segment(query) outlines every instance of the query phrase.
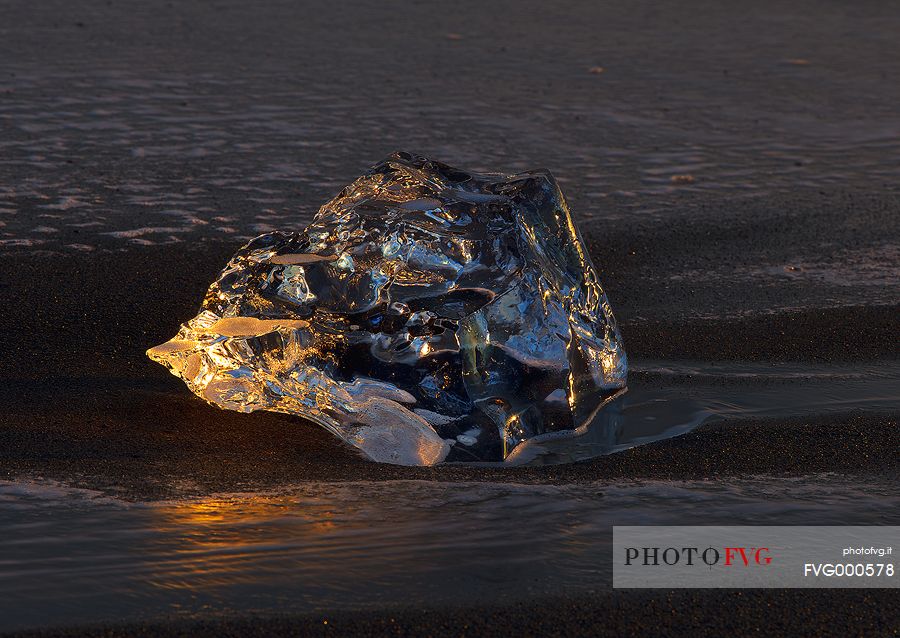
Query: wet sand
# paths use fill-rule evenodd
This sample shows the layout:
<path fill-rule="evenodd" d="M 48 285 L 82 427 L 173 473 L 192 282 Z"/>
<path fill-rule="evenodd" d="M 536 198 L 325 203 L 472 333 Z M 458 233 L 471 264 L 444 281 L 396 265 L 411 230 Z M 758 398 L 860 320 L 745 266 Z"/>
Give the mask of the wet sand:
<path fill-rule="evenodd" d="M 754 627 L 765 627 L 766 636 L 888 636 L 895 635 L 898 616 L 893 590 L 849 591 L 774 591 L 641 592 L 627 591 L 592 596 L 581 600 L 550 599 L 502 607 L 488 606 L 457 609 L 398 609 L 385 612 L 336 613 L 268 618 L 244 618 L 86 628 L 69 631 L 30 632 L 19 634 L 23 637 L 72 636 L 93 636 L 111 638 L 139 635 L 164 638 L 189 635 L 198 637 L 339 636 L 607 636 L 702 636 L 743 635 Z"/>
<path fill-rule="evenodd" d="M 207 406 L 143 354 L 194 314 L 205 289 L 243 239 L 273 228 L 302 228 L 318 206 L 372 163 L 396 149 L 418 152 L 467 168 L 515 171 L 547 166 L 561 181 L 610 297 L 632 360 L 746 361 L 860 365 L 896 359 L 900 280 L 900 97 L 897 12 L 876 2 L 848 6 L 824 3 L 734 5 L 693 1 L 665 7 L 653 5 L 478 3 L 449 13 L 425 2 L 398 9 L 326 3 L 300 9 L 278 2 L 261 12 L 239 2 L 181 6 L 157 1 L 129 7 L 56 2 L 8 7 L 0 50 L 0 280 L 2 351 L 0 355 L 0 479 L 42 477 L 142 501 L 258 488 L 308 481 L 413 479 L 553 483 L 613 479 L 710 479 L 751 475 L 806 476 L 826 471 L 885 482 L 900 476 L 898 410 L 713 423 L 684 436 L 569 466 L 500 469 L 392 467 L 370 463 L 316 426 L 281 414 L 232 414 Z M 896 635 L 900 608 L 893 592 L 805 591 L 600 592 L 583 598 L 457 609 L 395 610 L 258 618 L 201 619 L 95 630 L 102 635 L 508 635 L 752 634 Z"/>

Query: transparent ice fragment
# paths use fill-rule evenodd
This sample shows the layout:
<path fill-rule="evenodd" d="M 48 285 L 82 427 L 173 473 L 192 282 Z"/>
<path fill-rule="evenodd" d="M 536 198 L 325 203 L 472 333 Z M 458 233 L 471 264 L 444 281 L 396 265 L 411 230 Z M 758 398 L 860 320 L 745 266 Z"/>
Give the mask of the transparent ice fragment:
<path fill-rule="evenodd" d="M 398 152 L 372 168 L 320 209 L 311 225 L 301 232 L 272 232 L 250 241 L 232 259 L 206 294 L 200 314 L 183 325 L 174 339 L 148 350 L 148 355 L 182 379 L 195 394 L 218 407 L 246 412 L 262 409 L 297 415 L 318 423 L 377 461 L 415 466 L 458 461 L 505 461 L 521 443 L 538 436 L 580 429 L 626 384 L 627 360 L 611 308 L 558 185 L 546 170 L 510 176 L 468 173 L 422 157 Z"/>

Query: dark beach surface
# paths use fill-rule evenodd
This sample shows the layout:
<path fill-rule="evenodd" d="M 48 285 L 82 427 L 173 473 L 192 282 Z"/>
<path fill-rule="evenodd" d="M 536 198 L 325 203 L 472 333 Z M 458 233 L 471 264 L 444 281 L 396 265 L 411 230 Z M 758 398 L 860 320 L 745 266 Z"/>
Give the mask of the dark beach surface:
<path fill-rule="evenodd" d="M 546 542 L 605 514 L 583 514 L 625 485 L 652 492 L 611 506 L 604 539 L 621 517 L 668 523 L 897 524 L 900 469 L 898 318 L 900 265 L 900 11 L 886 3 L 707 3 L 693 0 L 670 5 L 598 3 L 345 4 L 242 3 L 118 5 L 56 2 L 4 5 L 0 44 L 0 328 L 5 339 L 0 361 L 0 488 L 4 532 L 28 536 L 16 517 L 66 518 L 72 489 L 115 500 L 116 517 L 134 504 L 176 513 L 240 493 L 272 505 L 272 490 L 336 491 L 329 508 L 351 499 L 336 484 L 364 492 L 381 483 L 395 501 L 440 503 L 445 490 L 511 489 L 516 499 L 538 494 L 576 504 L 558 521 L 548 514 Z M 303 227 L 321 204 L 372 164 L 395 150 L 409 150 L 468 169 L 512 172 L 546 166 L 560 180 L 620 323 L 633 368 L 631 384 L 697 396 L 759 396 L 683 436 L 570 465 L 508 468 L 410 468 L 371 464 L 317 426 L 282 414 L 236 414 L 209 407 L 143 354 L 194 314 L 206 288 L 236 248 L 259 232 Z M 25 630 L 113 635 L 509 635 L 749 634 L 897 635 L 900 602 L 893 591 L 614 591 L 607 581 L 563 591 L 532 585 L 512 599 L 475 586 L 476 596 L 414 597 L 363 605 L 338 595 L 247 606 L 203 594 L 241 580 L 240 566 L 207 581 L 165 577 L 194 590 L 163 599 L 149 618 L 114 607 L 86 615 L 46 612 L 17 582 L 63 582 L 75 572 L 30 571 L 29 545 L 0 545 L 0 591 L 7 602 L 0 631 Z M 869 390 L 855 400 L 833 390 L 845 381 Z M 720 487 L 737 495 L 690 505 Z M 57 486 L 62 495 L 34 497 L 34 486 Z M 254 526 L 280 519 L 264 516 L 243 513 Z M 515 581 L 497 579 L 494 590 L 515 589 Z M 86 588 L 104 579 L 85 568 Z M 194 517 L 178 524 L 202 535 Z M 263 571 L 249 581 L 265 592 Z M 140 608 L 142 589 L 129 599 Z"/>

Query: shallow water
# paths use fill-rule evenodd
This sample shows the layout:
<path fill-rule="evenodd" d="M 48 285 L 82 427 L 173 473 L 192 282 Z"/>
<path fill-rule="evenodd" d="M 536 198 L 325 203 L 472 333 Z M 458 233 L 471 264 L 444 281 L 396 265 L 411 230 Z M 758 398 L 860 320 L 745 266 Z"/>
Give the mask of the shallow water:
<path fill-rule="evenodd" d="M 714 524 L 896 524 L 900 519 L 900 496 L 894 484 L 857 484 L 831 475 L 790 479 L 755 478 L 729 481 L 675 482 L 638 481 L 560 486 L 408 481 L 381 483 L 310 483 L 262 493 L 219 494 L 203 498 L 151 503 L 129 503 L 91 492 L 43 482 L 0 482 L 0 631 L 33 626 L 246 612 L 269 614 L 367 608 L 388 605 L 435 605 L 497 602 L 608 589 L 611 583 L 611 525 L 680 524 L 692 519 Z"/>
<path fill-rule="evenodd" d="M 892 362 L 853 366 L 818 366 L 798 364 L 780 364 L 660 362 L 645 361 L 632 364 L 628 392 L 601 410 L 588 428 L 578 436 L 553 438 L 525 443 L 510 460 L 514 463 L 541 465 L 577 461 L 684 434 L 710 420 L 750 418 L 776 418 L 831 414 L 856 410 L 887 411 L 900 409 L 900 364 Z"/>
<path fill-rule="evenodd" d="M 900 175 L 897 164 L 886 159 L 897 155 L 900 124 L 895 114 L 869 112 L 849 125 L 840 111 L 830 123 L 794 113 L 769 113 L 767 119 L 748 129 L 742 114 L 711 106 L 697 114 L 692 93 L 671 96 L 665 109 L 647 106 L 642 87 L 628 84 L 632 92 L 612 102 L 585 85 L 584 69 L 572 69 L 564 81 L 574 89 L 560 102 L 506 88 L 499 91 L 516 96 L 514 109 L 501 96 L 473 95 L 458 103 L 424 104 L 419 93 L 393 93 L 376 102 L 363 86 L 319 79 L 315 86 L 266 74 L 238 78 L 214 73 L 145 69 L 139 74 L 111 66 L 86 77 L 80 70 L 39 72 L 27 65 L 0 81 L 0 121 L 7 124 L 0 171 L 15 177 L 0 184 L 0 251 L 23 247 L 62 253 L 131 246 L 155 246 L 211 238 L 241 242 L 270 230 L 303 228 L 320 206 L 387 153 L 400 150 L 426 154 L 468 170 L 511 173 L 540 168 L 551 169 L 576 203 L 576 215 L 581 222 L 628 222 L 636 213 L 648 218 L 673 217 L 685 197 L 717 197 L 731 202 L 858 183 L 892 185 Z M 798 82 L 810 82 L 811 70 L 769 59 L 770 72 Z M 672 119 L 670 110 L 692 112 L 689 118 Z M 72 148 L 77 148 L 78 170 L 72 170 Z M 866 259 L 863 265 L 878 268 L 878 259 Z M 366 84 L 377 84 L 378 78 L 362 76 Z M 888 255 L 896 253 L 896 244 L 887 244 Z"/>

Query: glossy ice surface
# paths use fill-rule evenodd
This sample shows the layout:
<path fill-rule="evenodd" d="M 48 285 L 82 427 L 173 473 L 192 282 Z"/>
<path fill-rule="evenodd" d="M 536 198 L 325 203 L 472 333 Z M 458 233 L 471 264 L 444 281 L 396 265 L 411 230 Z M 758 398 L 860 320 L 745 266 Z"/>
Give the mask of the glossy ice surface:
<path fill-rule="evenodd" d="M 196 395 L 223 408 L 247 412 L 264 409 L 295 414 L 317 422 L 376 461 L 427 465 L 445 461 L 512 461 L 523 442 L 585 427 L 599 408 L 626 386 L 627 361 L 612 311 L 556 180 L 545 170 L 509 175 L 468 173 L 422 157 L 398 152 L 372 168 L 319 210 L 312 224 L 303 231 L 266 233 L 247 244 L 233 258 L 209 290 L 198 315 L 183 325 L 175 338 L 148 351 L 148 355 L 182 378 Z"/>

